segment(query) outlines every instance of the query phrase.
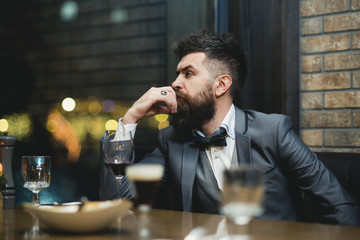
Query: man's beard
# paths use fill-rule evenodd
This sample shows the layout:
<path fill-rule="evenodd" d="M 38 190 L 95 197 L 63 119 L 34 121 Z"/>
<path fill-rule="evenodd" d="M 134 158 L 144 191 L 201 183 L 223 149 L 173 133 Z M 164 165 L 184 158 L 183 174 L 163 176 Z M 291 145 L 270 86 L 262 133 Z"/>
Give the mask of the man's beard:
<path fill-rule="evenodd" d="M 177 91 L 177 93 L 181 98 L 180 102 L 178 101 L 177 113 L 172 115 L 171 123 L 176 129 L 180 129 L 185 131 L 195 129 L 201 130 L 201 127 L 203 123 L 213 118 L 215 113 L 215 102 L 213 97 L 211 87 L 210 90 L 205 92 L 202 91 L 194 97 L 192 98 L 185 96 Z"/>

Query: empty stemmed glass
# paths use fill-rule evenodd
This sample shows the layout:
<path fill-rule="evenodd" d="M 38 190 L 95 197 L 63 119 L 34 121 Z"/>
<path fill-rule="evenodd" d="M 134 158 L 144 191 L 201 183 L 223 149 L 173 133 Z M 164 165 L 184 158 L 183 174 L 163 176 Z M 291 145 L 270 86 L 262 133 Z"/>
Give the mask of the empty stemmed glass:
<path fill-rule="evenodd" d="M 39 192 L 43 189 L 49 187 L 50 183 L 51 175 L 50 171 L 51 165 L 51 156 L 23 156 L 21 162 L 22 183 L 23 187 L 27 188 L 33 192 L 33 205 L 40 205 L 39 198 Z"/>
<path fill-rule="evenodd" d="M 157 186 L 161 179 L 163 175 L 163 166 L 159 164 L 134 164 L 136 165 L 129 166 L 126 170 L 126 174 L 128 179 L 134 183 L 136 193 L 135 200 L 137 206 L 140 213 L 139 220 L 139 236 L 143 238 L 147 238 L 151 236 L 151 234 L 148 228 L 149 218 L 148 214 L 151 210 L 154 196 Z"/>
<path fill-rule="evenodd" d="M 224 186 L 222 194 L 222 201 L 220 207 L 220 212 L 232 219 L 235 224 L 239 226 L 243 226 L 245 231 L 247 231 L 246 227 L 253 217 L 262 214 L 262 203 L 264 192 L 264 186 L 262 178 L 262 173 L 259 168 L 249 165 L 240 165 L 239 167 L 230 169 L 224 171 Z M 226 239 L 232 239 L 228 235 Z"/>
<path fill-rule="evenodd" d="M 125 170 L 129 165 L 133 164 L 135 157 L 135 150 L 131 132 L 129 132 L 124 136 L 122 136 L 119 140 L 116 136 L 116 131 L 107 131 L 104 137 L 103 148 L 103 156 L 106 166 L 114 173 L 115 177 L 120 185 L 125 174 Z"/>

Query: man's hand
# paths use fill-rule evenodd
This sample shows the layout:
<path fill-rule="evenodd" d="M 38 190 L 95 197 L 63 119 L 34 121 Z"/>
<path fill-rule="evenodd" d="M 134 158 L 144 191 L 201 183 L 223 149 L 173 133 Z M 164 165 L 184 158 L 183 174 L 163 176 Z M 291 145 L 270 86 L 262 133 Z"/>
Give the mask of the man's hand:
<path fill-rule="evenodd" d="M 122 122 L 125 124 L 137 123 L 141 118 L 151 116 L 158 114 L 172 114 L 177 112 L 177 105 L 176 94 L 174 90 L 169 86 L 165 86 L 167 87 L 163 87 L 157 88 L 153 87 L 146 92 L 143 96 L 138 99 L 126 113 L 124 117 Z"/>

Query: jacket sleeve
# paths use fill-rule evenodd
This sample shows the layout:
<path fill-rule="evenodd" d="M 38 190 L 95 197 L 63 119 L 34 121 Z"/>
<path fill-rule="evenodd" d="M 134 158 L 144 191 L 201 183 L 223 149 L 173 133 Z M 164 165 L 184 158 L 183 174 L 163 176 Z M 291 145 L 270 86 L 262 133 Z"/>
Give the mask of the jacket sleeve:
<path fill-rule="evenodd" d="M 295 185 L 299 189 L 302 196 L 305 213 L 309 220 L 324 223 L 328 223 L 346 225 L 360 225 L 360 221 L 359 208 L 357 204 L 341 185 L 336 178 L 323 164 L 317 157 L 301 140 L 291 129 L 291 121 L 288 117 L 284 117 L 279 121 L 277 138 L 278 150 L 280 157 L 280 166 L 284 169 L 287 176 Z"/>

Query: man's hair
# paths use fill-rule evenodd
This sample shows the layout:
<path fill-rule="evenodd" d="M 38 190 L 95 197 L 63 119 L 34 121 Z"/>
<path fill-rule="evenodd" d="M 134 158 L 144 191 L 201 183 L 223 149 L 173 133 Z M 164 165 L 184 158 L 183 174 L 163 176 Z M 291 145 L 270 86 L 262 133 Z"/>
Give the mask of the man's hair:
<path fill-rule="evenodd" d="M 209 61 L 216 64 L 216 70 L 212 66 L 211 70 L 218 76 L 223 74 L 227 74 L 232 78 L 233 82 L 230 89 L 230 93 L 234 99 L 239 92 L 245 80 L 247 73 L 245 55 L 238 41 L 236 41 L 233 35 L 229 33 L 219 34 L 202 30 L 200 32 L 187 35 L 173 44 L 172 47 L 179 60 L 190 53 L 201 52 L 205 53 L 209 60 L 216 60 L 214 61 Z"/>

